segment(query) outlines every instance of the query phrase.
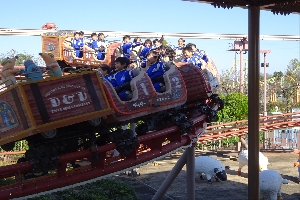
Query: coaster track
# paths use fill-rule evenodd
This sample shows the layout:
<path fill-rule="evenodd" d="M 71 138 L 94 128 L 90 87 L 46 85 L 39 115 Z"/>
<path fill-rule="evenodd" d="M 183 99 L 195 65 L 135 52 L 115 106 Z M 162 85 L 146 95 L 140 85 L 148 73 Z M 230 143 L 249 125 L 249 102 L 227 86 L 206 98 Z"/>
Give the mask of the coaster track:
<path fill-rule="evenodd" d="M 97 31 L 93 31 L 83 30 L 86 36 L 90 36 L 92 32 L 97 32 L 97 33 L 101 32 L 108 36 L 106 38 L 121 38 L 125 35 L 129 35 L 132 37 L 137 36 L 143 38 L 157 38 L 162 36 L 163 34 L 165 38 L 179 38 L 181 37 L 191 39 L 218 39 L 227 40 L 240 39 L 248 36 L 245 34 L 224 34 L 202 33 L 174 33 L 152 32 L 135 32 L 113 31 L 105 31 L 101 30 Z M 0 28 L 0 35 L 7 36 L 35 36 L 50 35 L 48 36 L 55 35 L 60 35 L 73 34 L 76 30 L 52 30 L 30 29 L 18 29 L 4 28 Z M 300 35 L 260 35 L 260 40 L 275 40 L 296 41 L 300 41 Z"/>
<path fill-rule="evenodd" d="M 0 193 L 1 199 L 24 198 L 32 197 L 51 192 L 62 190 L 91 182 L 138 167 L 157 160 L 185 148 L 189 147 L 197 142 L 200 136 L 205 132 L 206 126 L 206 114 L 201 114 L 192 118 L 194 125 L 191 131 L 185 135 L 180 134 L 179 128 L 177 126 L 173 126 L 138 137 L 140 146 L 138 150 L 127 155 L 123 155 L 111 158 L 107 157 L 107 153 L 117 148 L 116 144 L 112 143 L 94 148 L 66 154 L 59 156 L 57 163 L 57 168 L 56 173 L 38 177 L 33 179 L 23 180 L 23 175 L 31 172 L 33 163 L 26 162 L 0 167 L 0 179 L 11 177 L 15 177 L 17 183 L 6 186 L 0 187 Z M 86 160 L 87 165 L 72 169 L 68 169 L 68 164 L 76 160 Z M 214 104 L 210 106 L 214 110 L 218 109 L 219 104 Z"/>
<path fill-rule="evenodd" d="M 110 158 L 106 156 L 107 152 L 114 150 L 117 146 L 113 143 L 102 146 L 98 146 L 96 150 L 89 149 L 77 152 L 65 154 L 60 156 L 58 162 L 58 168 L 56 173 L 29 180 L 22 180 L 22 175 L 32 170 L 32 163 L 28 162 L 14 164 L 0 168 L 0 178 L 16 177 L 17 183 L 11 185 L 0 187 L 0 195 L 3 199 L 7 199 L 23 197 L 33 197 L 48 193 L 62 190 L 92 182 L 112 175 L 118 174 L 124 171 L 130 170 L 160 159 L 182 149 L 189 147 L 197 142 L 202 143 L 223 139 L 234 136 L 240 136 L 248 133 L 248 127 L 247 120 L 244 120 L 206 127 L 205 117 L 207 116 L 203 114 L 191 119 L 194 123 L 193 130 L 186 135 L 180 135 L 177 126 L 168 127 L 159 131 L 153 132 L 139 137 L 140 148 L 137 151 L 125 156 L 119 156 Z M 300 112 L 263 117 L 260 118 L 260 130 L 263 131 L 279 129 L 289 127 L 300 126 L 300 120 L 298 116 Z M 88 164 L 78 168 L 67 170 L 67 164 L 75 160 L 86 160 Z M 216 109 L 216 104 L 213 109 Z"/>
<path fill-rule="evenodd" d="M 210 126 L 208 126 L 206 130 L 207 130 L 198 140 L 199 143 L 212 142 L 212 141 L 221 140 L 230 137 L 243 135 L 248 134 L 248 120 L 240 120 L 242 121 L 231 122 L 218 125 Z M 296 112 L 294 113 L 290 113 L 270 116 L 264 117 L 260 117 L 260 131 L 266 131 L 279 129 L 283 129 L 289 127 L 295 127 L 300 126 L 300 120 L 299 116 L 300 112 Z"/>

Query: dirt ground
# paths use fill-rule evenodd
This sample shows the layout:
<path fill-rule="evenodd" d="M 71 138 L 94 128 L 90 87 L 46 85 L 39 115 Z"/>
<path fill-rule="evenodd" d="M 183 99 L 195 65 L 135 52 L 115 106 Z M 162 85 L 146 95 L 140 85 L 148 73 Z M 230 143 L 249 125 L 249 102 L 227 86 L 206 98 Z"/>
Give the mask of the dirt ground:
<path fill-rule="evenodd" d="M 218 159 L 226 166 L 230 166 L 230 170 L 227 170 L 228 180 L 223 182 L 213 182 L 213 184 L 208 184 L 206 180 L 200 180 L 199 176 L 196 176 L 195 182 L 196 190 L 196 200 L 206 199 L 217 200 L 243 200 L 248 199 L 248 168 L 246 165 L 242 170 L 242 176 L 237 176 L 238 162 L 233 158 L 237 157 L 237 152 L 228 151 L 218 152 L 210 152 L 196 151 L 196 156 L 201 155 L 208 155 Z M 135 188 L 135 191 L 138 197 L 142 200 L 146 200 L 151 199 L 179 158 L 181 156 L 182 152 L 177 153 L 155 162 L 157 164 L 150 163 L 137 169 L 137 172 L 141 175 L 134 178 L 124 174 L 124 175 L 115 176 L 115 178 L 120 180 Z M 277 171 L 282 174 L 283 178 L 289 180 L 289 184 L 284 184 L 281 189 L 282 195 L 284 200 L 300 200 L 300 186 L 297 179 L 298 175 L 297 167 L 293 167 L 293 163 L 298 160 L 298 155 L 288 152 L 283 153 L 263 152 L 263 154 L 269 158 L 269 162 L 268 169 L 272 169 Z M 182 200 L 186 199 L 186 171 L 184 167 L 167 192 L 163 199 L 166 200 Z"/>

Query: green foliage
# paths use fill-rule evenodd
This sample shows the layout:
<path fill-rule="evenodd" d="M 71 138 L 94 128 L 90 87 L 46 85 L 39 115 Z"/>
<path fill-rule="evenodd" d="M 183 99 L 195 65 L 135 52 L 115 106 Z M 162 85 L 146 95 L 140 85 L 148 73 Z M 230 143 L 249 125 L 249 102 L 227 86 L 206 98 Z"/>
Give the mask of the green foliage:
<path fill-rule="evenodd" d="M 248 113 L 248 97 L 245 95 L 241 93 L 232 93 L 225 96 L 221 96 L 221 98 L 225 100 L 225 105 L 223 109 L 219 111 L 218 112 L 218 122 L 227 122 L 236 121 L 240 120 L 247 119 Z"/>
<path fill-rule="evenodd" d="M 222 140 L 222 145 L 225 146 L 226 145 L 231 146 L 235 144 L 235 143 L 240 141 L 240 140 L 238 136 L 232 136 L 234 137 L 230 137 Z"/>
<path fill-rule="evenodd" d="M 15 143 L 15 147 L 14 147 L 13 151 L 27 151 L 29 149 L 28 144 L 29 143 L 25 140 L 20 140 L 22 141 L 19 141 Z"/>
<path fill-rule="evenodd" d="M 279 71 L 280 72 L 275 72 L 273 73 L 273 77 L 280 77 L 280 78 L 283 76 L 283 72 Z"/>
<path fill-rule="evenodd" d="M 5 58 L 9 57 L 10 58 L 15 57 L 13 56 L 18 56 L 18 59 L 16 61 L 15 66 L 22 66 L 24 65 L 24 61 L 29 60 L 29 59 L 34 61 L 35 64 L 39 65 L 43 65 L 44 63 L 40 56 L 38 56 L 32 55 L 26 52 L 22 53 L 19 53 L 15 50 L 13 49 L 8 52 L 0 54 L 0 62 Z"/>
<path fill-rule="evenodd" d="M 163 40 L 162 42 L 162 46 L 166 46 L 168 44 L 166 40 Z"/>
<path fill-rule="evenodd" d="M 287 66 L 286 73 L 286 75 L 288 75 L 292 77 L 297 81 L 300 81 L 300 62 L 299 60 L 295 58 L 296 59 L 292 59 Z"/>
<path fill-rule="evenodd" d="M 300 108 L 300 102 L 289 102 L 287 105 L 287 102 L 270 102 L 268 103 L 267 104 L 267 110 L 268 114 L 270 112 L 275 112 L 276 110 L 276 105 L 278 109 L 278 112 L 286 113 L 291 112 L 291 108 Z"/>
<path fill-rule="evenodd" d="M 7 178 L 3 179 L 0 179 L 0 187 L 3 186 L 4 186 L 16 183 L 15 179 L 13 178 Z"/>
<path fill-rule="evenodd" d="M 54 200 L 58 199 L 63 200 L 83 200 L 81 199 L 90 200 L 138 200 L 134 191 L 134 189 L 129 187 L 125 184 L 119 181 L 106 179 L 101 179 L 101 180 L 81 186 L 78 186 L 74 188 L 69 189 L 38 197 L 30 199 L 35 200 Z"/>
<path fill-rule="evenodd" d="M 17 59 L 15 64 L 16 66 L 20 66 L 24 65 L 24 61 L 28 60 L 32 60 L 33 58 L 33 56 L 31 55 L 20 53 L 18 55 L 17 53 L 18 59 Z"/>
<path fill-rule="evenodd" d="M 29 149 L 28 144 L 29 143 L 25 140 L 23 140 L 15 142 L 15 148 L 14 146 L 13 151 L 27 151 Z M 4 151 L 1 147 L 0 145 L 0 152 L 3 151 Z"/>

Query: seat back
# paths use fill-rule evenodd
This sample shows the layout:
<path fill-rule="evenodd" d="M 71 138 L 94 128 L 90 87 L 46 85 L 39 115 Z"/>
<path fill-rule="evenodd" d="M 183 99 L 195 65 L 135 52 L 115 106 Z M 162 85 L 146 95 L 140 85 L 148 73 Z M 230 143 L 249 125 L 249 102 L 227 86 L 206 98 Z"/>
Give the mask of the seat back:
<path fill-rule="evenodd" d="M 143 46 L 141 45 L 139 45 L 135 47 L 132 49 L 132 51 L 135 57 L 139 55 L 141 53 L 142 49 Z"/>
<path fill-rule="evenodd" d="M 207 81 L 210 85 L 212 92 L 215 92 L 216 88 L 219 86 L 219 82 L 218 73 L 212 65 L 211 62 L 206 63 L 205 61 L 202 61 L 202 68 L 201 66 L 204 75 Z"/>
<path fill-rule="evenodd" d="M 72 48 L 72 42 L 71 42 L 73 38 L 74 37 L 66 37 L 63 42 L 63 46 L 66 48 Z"/>
<path fill-rule="evenodd" d="M 145 73 L 142 69 L 142 68 L 137 67 L 137 68 L 132 69 L 132 74 L 133 72 L 134 77 L 131 81 L 130 83 L 131 87 L 132 95 L 132 100 L 130 101 L 136 101 L 138 98 L 138 93 L 137 82 L 143 78 L 144 75 L 145 77 Z"/>
<path fill-rule="evenodd" d="M 166 70 L 167 70 L 164 74 L 163 76 L 165 84 L 166 89 L 166 93 L 167 92 L 171 90 L 171 82 L 169 76 L 171 73 L 175 72 L 176 68 L 176 66 L 171 62 L 167 62 L 169 63 L 165 63 Z"/>

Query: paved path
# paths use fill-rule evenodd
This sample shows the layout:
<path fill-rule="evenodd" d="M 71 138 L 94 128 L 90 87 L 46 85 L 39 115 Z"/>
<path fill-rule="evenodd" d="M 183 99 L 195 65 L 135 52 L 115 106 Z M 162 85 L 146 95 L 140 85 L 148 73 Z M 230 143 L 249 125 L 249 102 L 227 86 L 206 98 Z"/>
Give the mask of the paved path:
<path fill-rule="evenodd" d="M 226 166 L 230 166 L 230 170 L 227 170 L 228 180 L 224 182 L 213 182 L 213 185 L 208 184 L 206 180 L 200 180 L 199 176 L 196 177 L 196 199 L 227 200 L 244 200 L 248 198 L 248 168 L 246 165 L 242 170 L 242 177 L 236 175 L 238 167 L 238 162 L 228 158 L 233 158 L 237 156 L 237 152 L 224 152 L 220 153 L 212 152 L 206 152 L 196 151 L 196 156 L 201 155 L 209 155 L 218 159 Z M 119 179 L 134 187 L 139 198 L 143 200 L 150 200 L 154 195 L 156 191 L 162 183 L 183 152 L 179 152 L 156 162 L 156 166 L 154 163 L 150 163 L 138 169 L 139 176 L 132 178 L 126 175 L 121 175 L 113 178 Z M 297 168 L 293 168 L 293 163 L 298 159 L 298 155 L 289 152 L 285 153 L 277 153 L 263 152 L 269 159 L 270 164 L 267 168 L 276 170 L 283 175 L 284 178 L 289 180 L 289 184 L 283 185 L 281 190 L 284 200 L 296 200 L 300 199 L 300 185 L 298 184 L 297 177 L 298 173 Z M 165 200 L 169 199 L 180 200 L 186 199 L 186 172 L 184 167 L 169 189 L 164 199 Z"/>

